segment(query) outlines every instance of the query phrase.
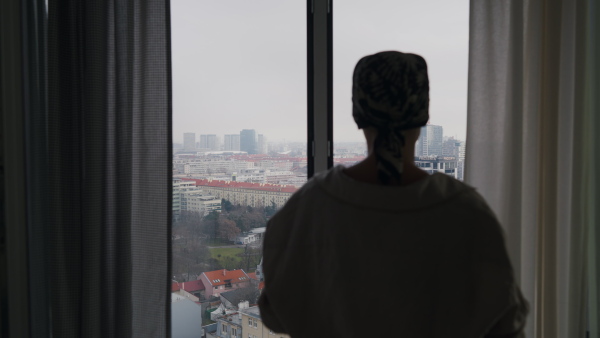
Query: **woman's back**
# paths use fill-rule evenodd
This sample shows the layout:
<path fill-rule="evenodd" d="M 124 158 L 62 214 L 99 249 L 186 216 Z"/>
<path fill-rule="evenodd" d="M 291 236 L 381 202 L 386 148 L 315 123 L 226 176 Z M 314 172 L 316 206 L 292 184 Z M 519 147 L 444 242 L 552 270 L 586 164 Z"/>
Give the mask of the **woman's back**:
<path fill-rule="evenodd" d="M 497 333 L 518 332 L 524 321 L 526 307 L 514 282 L 500 227 L 486 204 L 472 188 L 443 174 L 432 175 L 406 186 L 398 187 L 368 184 L 351 179 L 343 171 L 343 167 L 337 167 L 307 183 L 269 223 L 264 245 L 265 290 L 261 302 L 261 314 L 266 325 L 275 330 L 288 332 L 294 337 L 377 337 L 381 336 L 430 337 L 481 337 L 493 327 Z"/>

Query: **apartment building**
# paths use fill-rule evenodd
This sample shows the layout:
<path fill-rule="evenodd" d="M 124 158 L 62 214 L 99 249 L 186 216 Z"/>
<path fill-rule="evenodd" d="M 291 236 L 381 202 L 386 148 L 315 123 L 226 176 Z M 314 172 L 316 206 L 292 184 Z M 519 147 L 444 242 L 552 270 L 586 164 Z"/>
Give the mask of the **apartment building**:
<path fill-rule="evenodd" d="M 238 134 L 226 134 L 228 135 L 224 135 L 224 145 L 223 150 L 226 151 L 240 151 L 240 135 Z"/>
<path fill-rule="evenodd" d="M 422 156 L 420 157 L 415 157 L 415 162 L 416 166 L 424 170 L 430 174 L 437 173 L 435 172 L 443 173 L 458 179 L 458 159 L 454 157 L 432 156 Z"/>
<path fill-rule="evenodd" d="M 208 195 L 192 195 L 187 198 L 187 210 L 199 213 L 204 216 L 214 211 L 221 212 L 222 204 L 222 199 L 214 196 Z"/>
<path fill-rule="evenodd" d="M 241 317 L 242 337 L 245 338 L 287 338 L 291 336 L 284 334 L 276 333 L 272 331 L 263 324 L 261 319 L 260 312 L 258 306 L 254 306 L 249 308 L 240 310 Z"/>
<path fill-rule="evenodd" d="M 233 205 L 239 205 L 255 207 L 264 206 L 270 206 L 273 202 L 278 207 L 282 207 L 298 188 L 288 185 L 263 184 L 242 182 L 196 179 L 189 179 L 185 178 L 182 180 L 194 181 L 197 187 L 209 194 L 216 197 L 230 201 Z"/>
<path fill-rule="evenodd" d="M 215 337 L 224 338 L 240 338 L 244 337 L 243 332 L 242 323 L 242 319 L 240 314 L 236 312 L 224 315 L 223 315 L 216 318 L 217 325 L 217 329 Z"/>
<path fill-rule="evenodd" d="M 225 269 L 207 272 L 203 272 L 198 279 L 201 280 L 205 288 L 205 296 L 208 300 L 211 297 L 218 297 L 221 293 L 240 288 L 248 287 L 250 284 L 250 277 L 241 269 L 229 271 Z"/>
<path fill-rule="evenodd" d="M 254 163 L 245 161 L 219 160 L 205 160 L 201 161 L 188 162 L 184 164 L 184 173 L 191 175 L 196 174 L 219 173 L 230 173 L 246 169 L 250 169 L 254 167 Z"/>

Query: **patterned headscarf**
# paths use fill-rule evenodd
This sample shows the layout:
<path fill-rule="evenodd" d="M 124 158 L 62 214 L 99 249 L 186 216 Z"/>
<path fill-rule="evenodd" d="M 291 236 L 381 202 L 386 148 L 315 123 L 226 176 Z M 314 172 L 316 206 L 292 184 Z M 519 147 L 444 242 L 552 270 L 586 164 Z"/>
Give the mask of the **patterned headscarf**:
<path fill-rule="evenodd" d="M 387 51 L 364 57 L 358 62 L 354 71 L 352 96 L 353 104 L 353 117 L 359 128 L 374 127 L 377 131 L 374 148 L 378 164 L 378 178 L 382 183 L 387 184 L 393 179 L 400 183 L 403 170 L 401 150 L 405 143 L 404 130 L 425 126 L 429 118 L 428 110 L 429 104 L 429 86 L 426 63 L 422 56 L 392 51 Z"/>

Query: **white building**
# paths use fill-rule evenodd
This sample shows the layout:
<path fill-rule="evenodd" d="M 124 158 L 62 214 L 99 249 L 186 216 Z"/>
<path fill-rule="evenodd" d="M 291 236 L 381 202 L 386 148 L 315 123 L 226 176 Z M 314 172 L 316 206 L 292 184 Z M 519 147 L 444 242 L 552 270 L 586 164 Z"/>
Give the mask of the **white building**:
<path fill-rule="evenodd" d="M 256 242 L 259 238 L 256 234 L 252 233 L 245 233 L 237 236 L 233 239 L 230 239 L 234 241 L 234 244 L 242 244 L 240 245 L 250 244 Z"/>
<path fill-rule="evenodd" d="M 221 199 L 215 196 L 211 196 L 208 192 L 204 191 L 195 185 L 195 182 L 191 181 L 173 180 L 173 200 L 172 204 L 173 216 L 175 220 L 179 219 L 181 211 L 191 211 L 200 213 L 205 215 L 213 211 L 221 212 Z"/>
<path fill-rule="evenodd" d="M 264 169 L 286 170 L 288 171 L 292 169 L 294 165 L 294 162 L 288 161 L 263 160 L 262 160 L 255 163 L 255 167 L 258 167 Z M 305 163 L 304 166 L 306 165 Z"/>
<path fill-rule="evenodd" d="M 183 143 L 184 150 L 188 151 L 191 150 L 195 150 L 196 148 L 196 137 L 195 133 L 184 133 L 184 145 Z"/>
<path fill-rule="evenodd" d="M 458 159 L 454 157 L 430 156 L 424 156 L 420 157 L 415 157 L 415 162 L 416 166 L 430 174 L 437 173 L 435 172 L 443 173 L 458 179 Z"/>
<path fill-rule="evenodd" d="M 221 199 L 214 196 L 208 195 L 193 195 L 188 198 L 187 205 L 187 210 L 190 211 L 199 213 L 204 216 L 214 211 L 221 212 L 222 203 Z"/>
<path fill-rule="evenodd" d="M 262 134 L 258 134 L 258 153 L 261 154 L 267 154 L 268 152 L 267 141 L 266 137 Z"/>
<path fill-rule="evenodd" d="M 202 309 L 200 305 L 185 297 L 179 295 L 173 294 L 171 306 L 171 333 L 172 337 L 187 338 L 196 338 L 201 336 L 202 332 Z"/>
<path fill-rule="evenodd" d="M 223 173 L 228 173 L 237 172 L 243 169 L 249 169 L 254 167 L 254 163 L 245 161 L 223 160 L 197 160 L 199 161 L 189 162 L 184 165 L 184 173 L 189 175 L 198 174 Z"/>
<path fill-rule="evenodd" d="M 173 180 L 173 190 L 172 213 L 175 220 L 179 219 L 180 213 L 182 209 L 182 194 L 187 191 L 198 190 L 194 182 L 177 180 Z"/>
<path fill-rule="evenodd" d="M 291 171 L 284 171 L 266 170 L 264 176 L 265 174 L 265 178 L 266 182 L 264 183 L 278 184 L 281 182 L 290 180 L 295 178 L 297 174 Z"/>

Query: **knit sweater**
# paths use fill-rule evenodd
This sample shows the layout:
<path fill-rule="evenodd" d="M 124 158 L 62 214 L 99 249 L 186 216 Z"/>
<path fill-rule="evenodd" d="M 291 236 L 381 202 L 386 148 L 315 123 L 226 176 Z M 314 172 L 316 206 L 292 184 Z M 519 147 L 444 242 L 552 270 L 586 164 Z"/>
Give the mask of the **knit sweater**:
<path fill-rule="evenodd" d="M 514 279 L 501 228 L 493 213 L 475 189 L 444 174 L 434 174 L 406 186 L 380 186 L 357 181 L 344 174 L 343 167 L 339 166 L 315 177 L 305 184 L 268 223 L 263 245 L 265 286 L 259 302 L 263 323 L 273 331 L 288 333 L 294 338 L 311 337 L 474 337 L 522 337 L 528 307 Z"/>

